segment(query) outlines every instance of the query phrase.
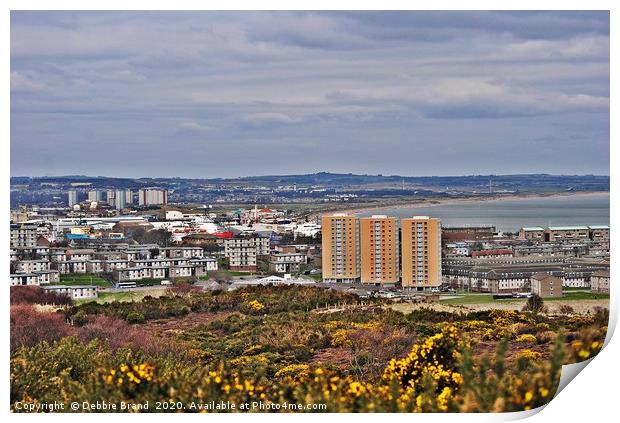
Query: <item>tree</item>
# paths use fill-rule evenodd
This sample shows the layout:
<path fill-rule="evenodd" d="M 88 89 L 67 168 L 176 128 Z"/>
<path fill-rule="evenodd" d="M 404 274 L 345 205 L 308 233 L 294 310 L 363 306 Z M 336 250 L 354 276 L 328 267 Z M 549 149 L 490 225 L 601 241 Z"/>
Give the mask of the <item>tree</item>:
<path fill-rule="evenodd" d="M 215 243 L 209 243 L 211 244 L 204 245 L 203 248 L 204 253 L 209 254 L 218 253 L 221 249 L 221 247 Z"/>
<path fill-rule="evenodd" d="M 527 302 L 523 309 L 523 311 L 530 311 L 536 313 L 540 312 L 542 311 L 544 307 L 544 303 L 543 299 L 539 296 L 535 294 L 534 294 L 530 297 L 529 297 Z"/>

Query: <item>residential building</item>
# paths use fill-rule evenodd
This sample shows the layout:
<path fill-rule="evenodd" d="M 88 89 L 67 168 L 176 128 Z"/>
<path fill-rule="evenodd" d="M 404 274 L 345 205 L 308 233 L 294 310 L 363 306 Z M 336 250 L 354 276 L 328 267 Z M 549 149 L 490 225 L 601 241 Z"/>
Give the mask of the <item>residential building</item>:
<path fill-rule="evenodd" d="M 65 261 L 61 261 L 54 264 L 55 269 L 59 271 L 61 274 L 80 273 L 87 273 L 87 261 L 83 260 L 69 260 Z"/>
<path fill-rule="evenodd" d="M 72 300 L 90 299 L 98 297 L 98 286 L 78 285 L 74 286 L 58 285 L 49 286 L 43 287 L 46 291 L 53 292 L 59 294 L 69 296 Z"/>
<path fill-rule="evenodd" d="M 92 260 L 95 253 L 95 249 L 68 249 L 65 253 L 68 260 L 81 261 Z"/>
<path fill-rule="evenodd" d="M 250 236 L 241 236 L 233 238 L 224 239 L 224 255 L 228 260 L 230 269 L 238 271 L 257 271 L 257 259 L 261 257 L 267 258 L 269 254 L 270 242 L 268 237 L 262 237 L 255 234 Z"/>
<path fill-rule="evenodd" d="M 401 219 L 401 279 L 403 288 L 410 288 L 418 290 L 423 290 L 440 286 L 442 279 L 441 246 L 441 238 L 442 232 L 440 219 L 423 216 Z"/>
<path fill-rule="evenodd" d="M 396 284 L 399 280 L 399 252 L 397 218 L 393 217 L 388 217 L 384 215 L 372 215 L 374 216 L 359 219 L 361 274 L 361 284 Z"/>
<path fill-rule="evenodd" d="M 324 282 L 333 283 L 355 283 L 360 281 L 361 265 L 360 261 L 359 240 L 360 235 L 359 230 L 359 222 L 356 217 L 338 213 L 331 215 L 322 216 L 322 269 Z"/>
<path fill-rule="evenodd" d="M 273 253 L 270 255 L 269 270 L 278 273 L 290 273 L 299 272 L 301 268 L 301 265 L 307 264 L 307 255 L 303 253 L 292 252 L 290 253 Z"/>
<path fill-rule="evenodd" d="M 38 226 L 30 224 L 10 224 L 10 246 L 16 248 L 22 247 L 27 248 L 33 248 L 37 246 L 37 241 L 39 237 Z"/>
<path fill-rule="evenodd" d="M 125 208 L 126 206 L 126 196 L 124 191 L 117 190 L 115 193 L 115 209 L 117 210 L 121 210 Z"/>
<path fill-rule="evenodd" d="M 513 256 L 513 251 L 510 249 L 500 248 L 502 249 L 491 249 L 475 250 L 471 252 L 471 258 L 491 258 L 508 257 Z"/>
<path fill-rule="evenodd" d="M 591 292 L 595 293 L 604 294 L 609 294 L 610 290 L 610 274 L 609 270 L 599 270 L 595 272 L 591 275 L 590 284 Z"/>
<path fill-rule="evenodd" d="M 102 198 L 101 193 L 101 191 L 97 190 L 92 190 L 88 192 L 88 201 L 91 202 L 100 202 Z"/>
<path fill-rule="evenodd" d="M 125 202 L 128 206 L 129 205 L 133 204 L 133 193 L 132 191 L 128 189 L 129 190 L 125 190 Z"/>
<path fill-rule="evenodd" d="M 36 271 L 45 271 L 50 270 L 50 262 L 47 260 L 24 260 L 16 262 L 16 268 L 17 272 L 22 273 L 32 273 Z"/>
<path fill-rule="evenodd" d="M 78 203 L 77 196 L 77 191 L 75 190 L 69 190 L 68 193 L 68 203 L 69 207 L 73 207 L 74 205 Z"/>
<path fill-rule="evenodd" d="M 532 240 L 541 241 L 544 239 L 544 235 L 545 229 L 541 227 L 522 227 L 519 232 L 519 238 L 523 240 Z"/>
<path fill-rule="evenodd" d="M 106 200 L 107 204 L 113 207 L 115 206 L 116 202 L 115 197 L 116 199 L 116 192 L 112 190 L 108 190 L 106 193 Z"/>
<path fill-rule="evenodd" d="M 596 241 L 610 241 L 610 227 L 606 225 L 589 225 L 589 231 L 590 239 Z"/>
<path fill-rule="evenodd" d="M 167 190 L 151 188 L 145 189 L 139 189 L 139 205 L 141 206 L 160 205 L 164 205 L 168 203 L 168 195 Z"/>
<path fill-rule="evenodd" d="M 564 287 L 589 288 L 592 274 L 599 270 L 609 270 L 609 264 L 599 259 L 549 256 L 538 257 L 530 256 L 528 257 L 491 258 L 478 259 L 464 258 L 449 258 L 444 260 L 442 265 L 443 283 L 454 287 L 470 289 L 474 291 L 501 293 L 529 290 L 529 284 L 531 276 L 538 273 L 552 275 L 561 279 Z"/>
<path fill-rule="evenodd" d="M 544 298 L 547 297 L 562 297 L 563 293 L 562 288 L 562 279 L 556 276 L 551 275 L 544 273 L 537 273 L 533 275 L 532 274 L 530 283 L 531 285 L 531 293 L 539 296 Z"/>
<path fill-rule="evenodd" d="M 588 226 L 550 226 L 545 230 L 544 237 L 544 242 L 565 241 L 580 240 L 589 239 L 590 235 L 590 231 Z"/>
<path fill-rule="evenodd" d="M 10 274 L 10 282 L 11 286 L 17 286 L 36 285 L 40 285 L 40 277 L 38 274 L 30 273 L 18 273 L 14 274 Z"/>

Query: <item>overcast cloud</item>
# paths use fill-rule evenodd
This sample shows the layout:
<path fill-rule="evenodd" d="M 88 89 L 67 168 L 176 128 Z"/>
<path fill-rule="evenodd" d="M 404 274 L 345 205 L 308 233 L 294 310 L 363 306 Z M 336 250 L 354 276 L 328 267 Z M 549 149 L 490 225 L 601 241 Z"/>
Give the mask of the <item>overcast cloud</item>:
<path fill-rule="evenodd" d="M 69 175 L 216 177 L 316 172 L 320 171 L 414 175 L 443 175 L 505 173 L 609 174 L 609 14 L 605 12 L 398 12 L 302 13 L 272 12 L 11 12 L 11 175 Z"/>

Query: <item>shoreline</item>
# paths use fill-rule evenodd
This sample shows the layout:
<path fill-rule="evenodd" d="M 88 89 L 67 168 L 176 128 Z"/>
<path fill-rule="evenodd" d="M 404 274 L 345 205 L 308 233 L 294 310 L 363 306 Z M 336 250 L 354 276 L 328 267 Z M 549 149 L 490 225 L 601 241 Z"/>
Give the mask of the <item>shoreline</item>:
<path fill-rule="evenodd" d="M 351 215 L 355 215 L 374 211 L 389 210 L 399 210 L 411 208 L 426 208 L 440 206 L 459 204 L 467 204 L 478 203 L 501 200 L 524 200 L 536 198 L 548 198 L 553 199 L 558 198 L 579 196 L 581 197 L 606 195 L 610 195 L 610 191 L 590 191 L 586 192 L 576 192 L 544 193 L 530 193 L 511 195 L 497 195 L 486 197 L 460 198 L 442 198 L 435 200 L 425 199 L 419 202 L 415 202 L 397 203 L 392 205 L 378 204 L 373 206 L 363 207 L 342 208 L 329 211 L 312 213 L 312 218 L 337 213 L 345 213 Z"/>

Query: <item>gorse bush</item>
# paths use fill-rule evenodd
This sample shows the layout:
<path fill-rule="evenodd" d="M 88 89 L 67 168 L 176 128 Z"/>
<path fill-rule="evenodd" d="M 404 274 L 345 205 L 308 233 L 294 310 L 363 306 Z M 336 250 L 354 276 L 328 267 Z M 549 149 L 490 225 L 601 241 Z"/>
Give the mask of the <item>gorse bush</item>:
<path fill-rule="evenodd" d="M 341 303 L 356 303 L 360 300 L 351 294 L 340 293 L 329 290 L 325 290 L 307 287 L 289 286 L 283 287 L 262 286 L 245 288 L 228 292 L 196 292 L 192 290 L 178 295 L 175 293 L 157 298 L 150 297 L 138 302 L 114 302 L 106 304 L 91 302 L 75 306 L 67 310 L 67 317 L 71 318 L 74 314 L 80 312 L 90 315 L 106 315 L 128 320 L 130 313 L 139 313 L 143 315 L 145 320 L 150 320 L 187 315 L 191 312 L 204 312 L 239 311 L 252 314 L 272 314 L 293 311 L 307 311 L 319 307 Z M 246 308 L 240 308 L 240 303 L 245 304 Z M 381 303 L 380 299 L 374 302 Z"/>
<path fill-rule="evenodd" d="M 129 303 L 83 303 L 57 313 L 40 313 L 31 305 L 12 306 L 11 401 L 118 401 L 245 402 L 260 400 L 266 403 L 322 403 L 331 411 L 423 412 L 428 411 L 515 411 L 542 406 L 554 396 L 562 364 L 590 359 L 602 349 L 609 314 L 603 309 L 585 315 L 549 316 L 544 313 L 501 310 L 448 313 L 423 308 L 406 315 L 375 303 L 372 307 L 326 310 L 324 305 L 359 301 L 344 294 L 303 287 L 256 287 L 229 292 L 176 294 Z"/>
<path fill-rule="evenodd" d="M 94 341 L 83 345 L 71 336 L 51 345 L 45 342 L 34 347 L 19 349 L 11 359 L 11 401 L 36 398 L 40 401 L 52 401 L 62 397 L 67 401 L 101 401 L 118 402 L 122 400 L 201 402 L 228 400 L 237 403 L 261 400 L 267 403 L 314 403 L 327 405 L 327 411 L 514 411 L 543 405 L 551 399 L 557 387 L 562 348 L 555 350 L 552 362 L 543 364 L 519 364 L 519 368 L 509 372 L 503 361 L 502 348 L 493 363 L 487 358 L 475 364 L 468 345 L 462 341 L 455 327 L 448 325 L 439 333 L 415 345 L 405 358 L 392 360 L 384 370 L 383 377 L 374 384 L 318 367 L 303 365 L 284 365 L 273 378 L 257 368 L 250 372 L 244 372 L 224 361 L 215 362 L 208 366 L 194 365 L 178 366 L 173 358 L 150 357 L 124 349 L 114 352 Z"/>

